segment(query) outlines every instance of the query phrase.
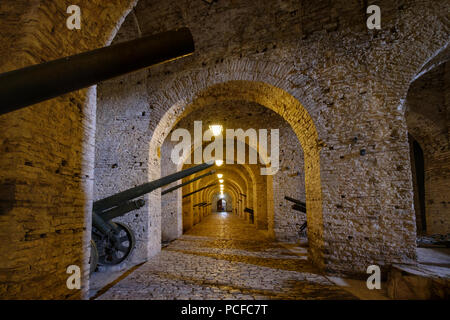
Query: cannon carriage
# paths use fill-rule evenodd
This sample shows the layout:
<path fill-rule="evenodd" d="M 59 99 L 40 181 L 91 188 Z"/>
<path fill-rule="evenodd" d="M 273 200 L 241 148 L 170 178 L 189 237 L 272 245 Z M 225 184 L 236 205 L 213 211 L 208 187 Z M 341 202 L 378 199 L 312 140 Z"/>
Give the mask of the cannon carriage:
<path fill-rule="evenodd" d="M 135 243 L 135 239 L 133 231 L 125 224 L 119 222 L 111 221 L 115 218 L 123 216 L 132 211 L 139 209 L 145 205 L 145 200 L 141 199 L 136 199 L 155 190 L 196 173 L 207 169 L 213 166 L 214 162 L 201 164 L 141 185 L 129 189 L 108 197 L 98 200 L 93 203 L 92 221 L 92 231 L 90 268 L 91 272 L 95 271 L 98 264 L 105 265 L 116 265 L 124 261 L 132 253 Z M 173 187 L 161 193 L 166 194 L 206 176 L 213 174 L 215 170 L 212 170 L 207 173 L 186 182 Z"/>

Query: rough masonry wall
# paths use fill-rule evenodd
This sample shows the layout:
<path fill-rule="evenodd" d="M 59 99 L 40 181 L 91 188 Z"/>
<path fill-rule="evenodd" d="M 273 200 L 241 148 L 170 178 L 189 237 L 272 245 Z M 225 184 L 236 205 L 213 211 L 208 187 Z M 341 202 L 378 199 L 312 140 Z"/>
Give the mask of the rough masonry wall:
<path fill-rule="evenodd" d="M 113 80 L 98 85 L 97 108 L 97 119 L 94 192 L 94 200 L 98 200 L 141 184 L 148 182 L 147 169 L 149 164 L 148 157 L 148 129 L 152 120 L 149 112 L 150 108 L 147 102 L 145 87 L 146 71 L 141 71 L 117 80 Z M 148 195 L 144 197 L 146 204 L 143 208 L 116 219 L 126 224 L 134 231 L 136 238 L 136 247 L 130 258 L 131 263 L 138 263 L 146 260 L 148 246 L 156 237 L 155 232 L 149 233 L 150 221 L 157 218 L 149 215 L 149 207 L 156 204 L 149 201 Z"/>
<path fill-rule="evenodd" d="M 69 299 L 85 297 L 88 289 L 90 224 L 91 219 L 95 122 L 95 87 L 88 90 L 80 90 L 0 117 L 0 238 L 2 242 L 0 261 L 0 298 L 43 299 Z M 0 1 L 0 73 L 97 48 L 108 44 L 124 16 L 131 8 L 134 1 L 77 1 L 84 9 L 83 28 L 79 31 L 71 31 L 66 28 L 66 1 L 14 1 Z M 66 286 L 67 275 L 66 270 L 69 265 L 79 265 L 82 270 L 82 290 L 69 290 Z"/>
<path fill-rule="evenodd" d="M 280 129 L 280 169 L 273 177 L 274 228 L 273 226 L 276 239 L 284 241 L 295 241 L 299 239 L 298 231 L 300 227 L 306 220 L 306 214 L 296 211 L 291 208 L 293 203 L 284 199 L 285 195 L 306 203 L 305 181 L 303 151 L 295 134 L 289 126 L 283 125 Z"/>
<path fill-rule="evenodd" d="M 176 190 L 161 197 L 161 231 L 162 241 L 167 241 L 175 239 L 182 235 L 182 216 L 181 207 L 182 203 L 181 198 L 181 189 Z M 172 149 L 167 146 L 167 143 L 164 143 L 161 148 L 161 176 L 165 176 L 177 172 L 178 167 L 171 159 L 171 153 Z M 162 191 L 181 183 L 179 180 L 163 188 Z M 188 177 L 182 180 L 184 182 L 193 178 L 192 177 Z"/>
<path fill-rule="evenodd" d="M 94 199 L 98 200 L 105 197 L 158 178 L 160 169 L 154 165 L 153 177 L 149 177 L 149 144 L 154 130 L 164 111 L 149 104 L 146 86 L 148 70 L 144 70 L 100 83 L 97 87 L 97 119 L 96 142 Z M 142 197 L 146 201 L 146 205 L 140 209 L 127 214 L 117 220 L 125 223 L 134 231 L 136 239 L 136 246 L 130 258 L 126 260 L 120 268 L 130 263 L 135 264 L 144 261 L 150 256 L 160 251 L 161 245 L 160 209 L 161 204 L 158 190 Z M 126 18 L 113 43 L 118 43 L 133 39 L 141 34 L 132 11 Z"/>

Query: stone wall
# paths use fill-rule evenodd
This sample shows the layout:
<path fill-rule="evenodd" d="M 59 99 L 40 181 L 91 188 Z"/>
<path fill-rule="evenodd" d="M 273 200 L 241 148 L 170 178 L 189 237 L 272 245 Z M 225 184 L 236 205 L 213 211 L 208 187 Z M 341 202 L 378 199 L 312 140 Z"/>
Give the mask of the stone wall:
<path fill-rule="evenodd" d="M 88 284 L 92 196 L 96 99 L 96 88 L 74 92 L 21 110 L 0 116 L 0 237 L 3 241 L 0 256 L 0 298 L 43 299 L 73 299 L 86 297 Z M 80 31 L 69 31 L 66 26 L 67 1 L 0 1 L 0 73 L 97 48 L 109 44 L 117 29 L 135 1 L 116 0 L 106 3 L 102 1 L 77 1 L 83 9 L 83 25 Z M 66 270 L 69 265 L 81 266 L 82 278 L 82 290 L 69 290 L 66 286 L 67 275 Z"/>

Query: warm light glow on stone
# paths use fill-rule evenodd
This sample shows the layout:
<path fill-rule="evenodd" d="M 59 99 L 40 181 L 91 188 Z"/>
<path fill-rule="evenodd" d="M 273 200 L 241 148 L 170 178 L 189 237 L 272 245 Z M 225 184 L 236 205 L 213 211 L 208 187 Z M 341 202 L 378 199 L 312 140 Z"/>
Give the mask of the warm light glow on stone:
<path fill-rule="evenodd" d="M 210 125 L 209 128 L 212 132 L 214 136 L 219 136 L 221 133 L 223 129 L 221 125 Z"/>

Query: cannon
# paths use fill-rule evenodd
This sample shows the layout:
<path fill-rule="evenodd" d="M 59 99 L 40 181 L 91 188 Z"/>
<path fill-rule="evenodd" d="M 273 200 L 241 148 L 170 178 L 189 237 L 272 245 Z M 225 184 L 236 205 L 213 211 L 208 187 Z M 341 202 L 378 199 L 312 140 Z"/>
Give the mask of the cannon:
<path fill-rule="evenodd" d="M 124 215 L 145 205 L 145 201 L 142 199 L 133 200 L 171 183 L 213 166 L 215 162 L 209 162 L 192 167 L 144 184 L 129 189 L 97 201 L 93 202 L 92 225 L 91 258 L 91 272 L 95 270 L 98 263 L 105 265 L 115 265 L 120 263 L 126 259 L 132 252 L 135 242 L 134 234 L 130 228 L 122 223 L 110 221 L 113 219 Z"/>
<path fill-rule="evenodd" d="M 199 176 L 195 178 L 178 185 L 168 189 L 162 191 L 160 195 L 164 195 L 174 191 L 180 188 L 196 181 L 203 178 L 213 174 L 215 173 L 215 170 L 211 170 L 205 174 Z"/>
<path fill-rule="evenodd" d="M 245 212 L 249 213 L 249 218 L 252 224 L 254 223 L 254 210 L 250 208 L 245 207 L 247 208 L 244 209 L 244 213 Z"/>
<path fill-rule="evenodd" d="M 193 38 L 188 27 L 148 36 L 63 58 L 0 74 L 0 115 L 59 96 L 66 93 L 91 86 L 105 80 L 144 68 L 178 59 L 192 54 L 195 49 Z"/>
<path fill-rule="evenodd" d="M 306 232 L 307 225 L 307 221 L 306 221 L 301 225 L 300 226 L 300 227 L 298 231 L 299 236 L 302 237 L 306 237 L 307 235 L 307 230 Z M 299 225 L 298 223 L 297 226 Z"/>
<path fill-rule="evenodd" d="M 192 192 L 182 196 L 182 198 L 185 198 L 190 196 L 201 191 L 211 187 L 217 185 L 217 183 L 213 183 L 211 184 L 210 184 L 206 186 L 196 190 Z"/>
<path fill-rule="evenodd" d="M 244 212 L 246 212 L 250 214 L 254 214 L 254 210 L 250 208 L 247 208 L 247 206 L 244 210 Z"/>
<path fill-rule="evenodd" d="M 299 211 L 305 213 L 306 213 L 306 203 L 303 202 L 299 200 L 286 196 L 285 195 L 284 199 L 294 203 L 291 208 L 294 210 Z"/>
<path fill-rule="evenodd" d="M 198 207 L 196 206 L 200 207 L 204 206 L 208 203 L 204 202 L 200 202 L 202 203 L 198 203 L 194 205 L 192 206 L 194 207 Z"/>

